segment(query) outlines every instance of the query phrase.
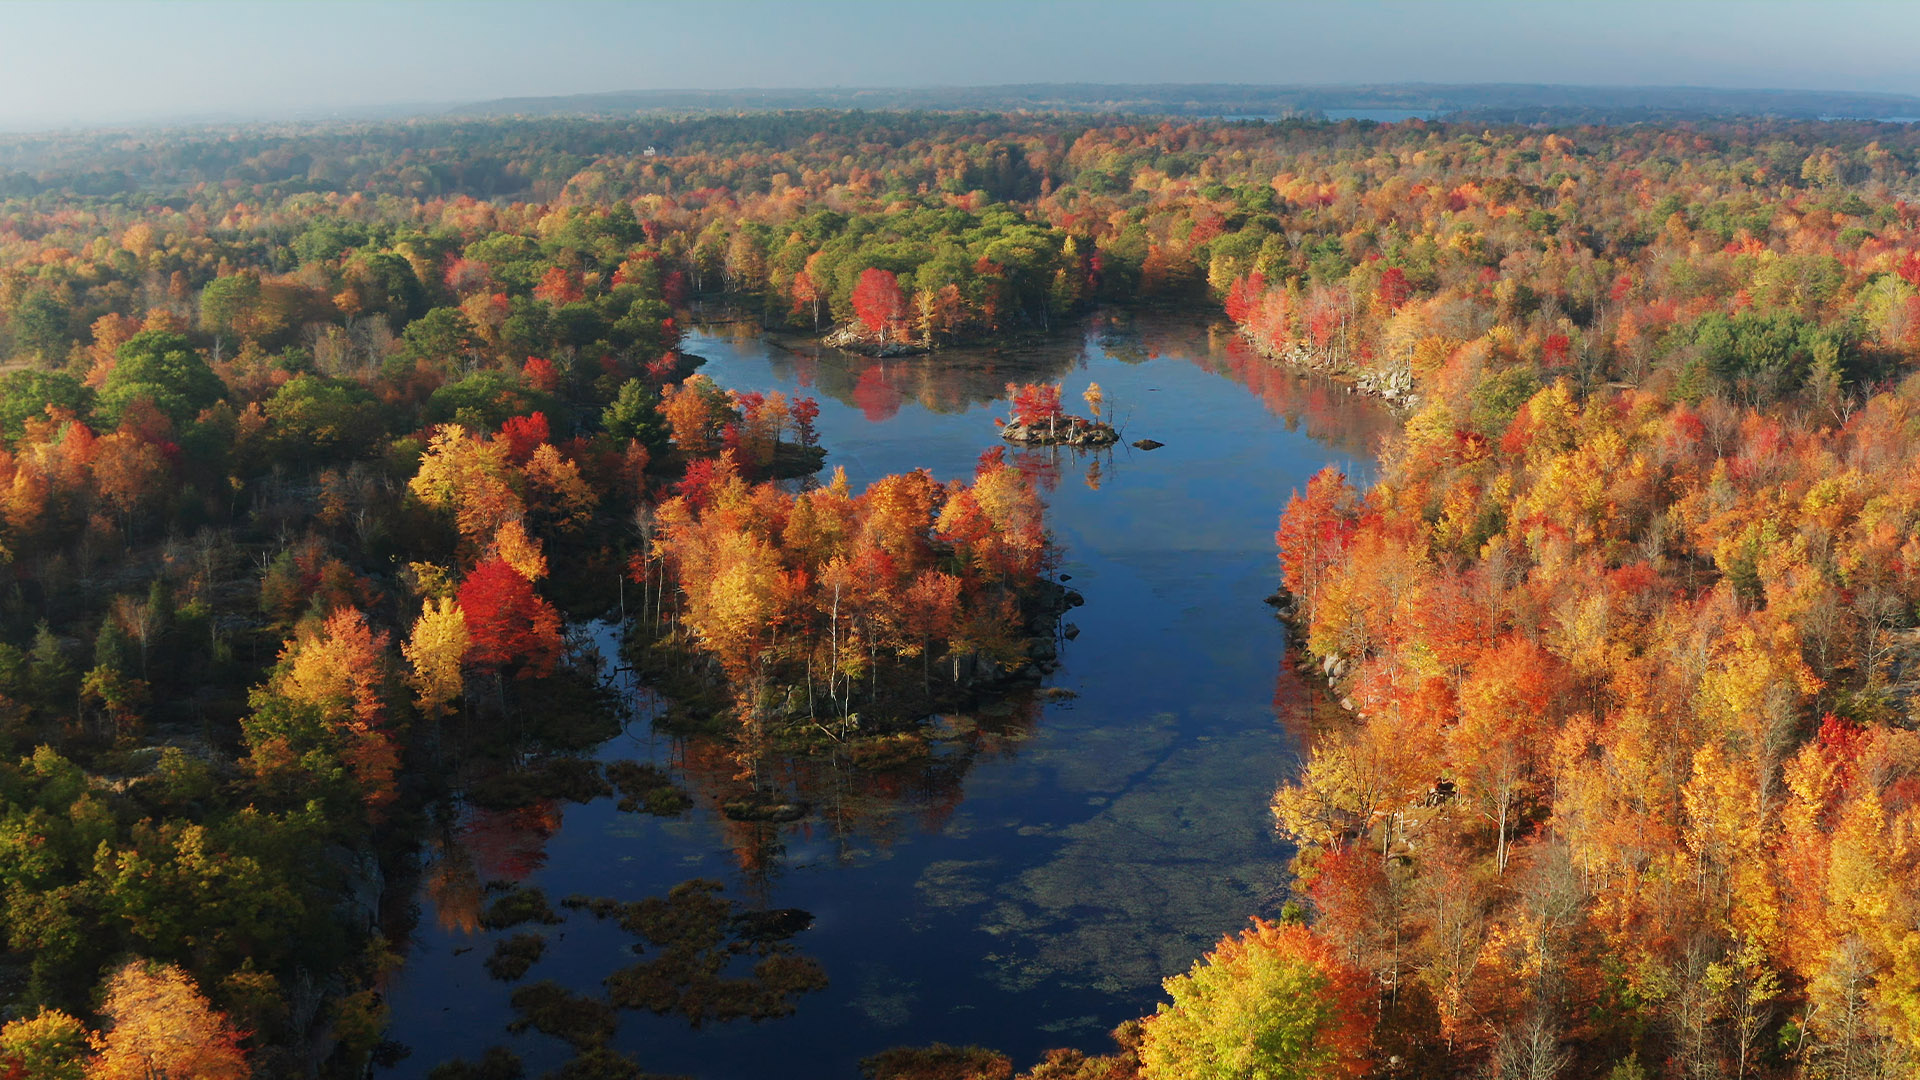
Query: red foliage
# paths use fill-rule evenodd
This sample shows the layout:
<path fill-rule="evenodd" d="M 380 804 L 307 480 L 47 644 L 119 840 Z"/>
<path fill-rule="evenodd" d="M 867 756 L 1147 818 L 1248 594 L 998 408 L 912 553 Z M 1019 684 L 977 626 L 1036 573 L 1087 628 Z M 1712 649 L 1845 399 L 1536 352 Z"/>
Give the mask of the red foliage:
<path fill-rule="evenodd" d="M 1411 296 L 1412 289 L 1403 270 L 1398 267 L 1390 267 L 1382 275 L 1377 285 L 1375 294 L 1378 301 L 1390 310 L 1395 310 Z"/>
<path fill-rule="evenodd" d="M 559 382 L 558 373 L 551 361 L 543 358 L 529 357 L 523 367 L 523 374 L 534 388 L 543 393 L 551 394 L 557 390 Z"/>
<path fill-rule="evenodd" d="M 1026 425 L 1044 424 L 1061 416 L 1061 388 L 1058 384 L 1031 383 L 1019 385 L 1008 384 L 1007 392 L 1011 400 L 1014 423 Z"/>
<path fill-rule="evenodd" d="M 457 599 L 466 621 L 470 639 L 465 661 L 483 672 L 500 673 L 513 668 L 517 678 L 540 677 L 550 674 L 559 656 L 562 642 L 558 611 L 536 594 L 530 581 L 497 555 L 477 565 L 461 584 Z"/>
<path fill-rule="evenodd" d="M 1237 324 L 1245 323 L 1253 307 L 1266 292 L 1266 283 L 1263 275 L 1256 272 L 1244 277 L 1236 278 L 1229 288 L 1224 304 L 1225 311 L 1230 319 Z"/>
<path fill-rule="evenodd" d="M 1357 494 L 1339 470 L 1328 467 L 1311 477 L 1304 498 L 1297 491 L 1290 498 L 1276 533 L 1276 541 L 1281 550 L 1284 579 L 1289 590 L 1297 594 L 1304 594 L 1325 568 L 1340 558 L 1357 527 Z"/>
<path fill-rule="evenodd" d="M 675 308 L 684 306 L 689 293 L 687 277 L 683 270 L 674 270 L 665 275 L 662 284 L 662 292 L 664 301 Z"/>
<path fill-rule="evenodd" d="M 680 363 L 676 354 L 670 351 L 663 353 L 648 364 L 646 370 L 648 378 L 657 384 L 663 384 L 669 381 L 674 381 L 674 377 L 679 371 Z"/>
<path fill-rule="evenodd" d="M 810 397 L 799 397 L 792 400 L 789 409 L 790 414 L 795 424 L 797 435 L 802 446 L 814 446 L 818 439 L 815 423 L 821 411 L 817 400 Z"/>
<path fill-rule="evenodd" d="M 579 274 L 561 267 L 551 267 L 533 291 L 535 297 L 557 306 L 573 303 L 584 299 L 584 292 Z"/>
<path fill-rule="evenodd" d="M 473 293 L 486 291 L 492 287 L 492 281 L 489 267 L 484 263 L 462 257 L 455 257 L 449 261 L 443 279 L 447 287 L 454 292 L 463 296 Z"/>
<path fill-rule="evenodd" d="M 697 510 L 703 510 L 711 504 L 714 492 L 732 479 L 738 472 L 733 451 L 727 450 L 717 457 L 695 459 L 688 464 L 684 477 L 676 486 L 676 492 L 687 500 L 690 506 Z M 735 430 L 735 425 L 728 425 L 729 432 Z"/>
<path fill-rule="evenodd" d="M 508 444 L 510 457 L 515 463 L 524 464 L 539 446 L 550 441 L 550 429 L 548 420 L 544 413 L 537 411 L 529 415 L 512 417 L 503 423 L 498 436 Z"/>
<path fill-rule="evenodd" d="M 1866 742 L 1866 730 L 1853 722 L 1839 717 L 1831 713 L 1825 713 L 1817 737 L 1822 754 L 1834 765 L 1846 782 L 1850 782 L 1854 764 Z"/>
<path fill-rule="evenodd" d="M 860 408 L 864 417 L 871 422 L 881 422 L 897 415 L 905 399 L 900 390 L 886 381 L 886 371 L 877 363 L 862 371 L 852 392 L 853 403 Z"/>
<path fill-rule="evenodd" d="M 1896 272 L 1910 284 L 1920 287 L 1920 252 L 1908 251 L 1896 266 Z"/>
<path fill-rule="evenodd" d="M 870 268 L 862 272 L 851 297 L 856 315 L 870 333 L 883 334 L 903 320 L 906 308 L 905 299 L 893 272 L 876 268 Z"/>

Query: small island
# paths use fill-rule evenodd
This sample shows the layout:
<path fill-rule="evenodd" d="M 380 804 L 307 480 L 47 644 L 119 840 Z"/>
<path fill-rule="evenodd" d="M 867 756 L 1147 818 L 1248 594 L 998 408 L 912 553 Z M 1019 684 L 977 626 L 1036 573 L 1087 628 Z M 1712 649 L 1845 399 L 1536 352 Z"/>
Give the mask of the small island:
<path fill-rule="evenodd" d="M 1105 398 L 1097 382 L 1090 385 L 1083 395 L 1093 419 L 1065 413 L 1060 405 L 1061 387 L 1056 384 L 1009 384 L 1006 389 L 1013 408 L 1013 419 L 1002 424 L 1001 437 L 1006 441 L 1024 445 L 1062 445 L 1091 448 L 1112 446 L 1120 440 L 1119 432 L 1100 418 Z"/>

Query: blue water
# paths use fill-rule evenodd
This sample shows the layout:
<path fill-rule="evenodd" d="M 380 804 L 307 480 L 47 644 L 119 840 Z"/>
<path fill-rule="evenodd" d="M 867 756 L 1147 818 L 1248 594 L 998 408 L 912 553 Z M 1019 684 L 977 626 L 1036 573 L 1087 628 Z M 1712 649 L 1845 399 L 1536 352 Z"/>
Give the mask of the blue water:
<path fill-rule="evenodd" d="M 1412 119 L 1432 119 L 1441 115 L 1443 110 L 1431 109 L 1351 108 L 1328 108 L 1320 110 L 1331 122 L 1349 119 L 1374 121 L 1380 123 L 1399 123 Z"/>
<path fill-rule="evenodd" d="M 818 922 L 793 942 L 824 967 L 832 986 L 799 999 L 793 1017 L 691 1031 L 678 1019 L 625 1012 L 616 1044 L 649 1071 L 711 1078 L 854 1078 L 860 1058 L 894 1045 L 939 1042 L 995 1046 L 1026 1068 L 1049 1046 L 1101 1049 L 1112 1026 L 1153 1010 L 1162 981 L 1284 897 L 1287 850 L 1274 836 L 1266 803 L 1275 784 L 1295 767 L 1299 741 L 1286 722 L 1308 695 L 1283 661 L 1282 630 L 1262 600 L 1277 582 L 1272 533 L 1286 495 L 1328 462 L 1363 477 L 1387 416 L 1334 384 L 1295 376 L 1249 354 L 1228 335 L 1193 321 L 1096 319 L 1044 346 L 886 361 L 777 347 L 746 331 L 696 333 L 687 344 L 722 386 L 818 396 L 820 439 L 857 488 L 886 473 L 927 466 L 942 480 L 969 475 L 979 454 L 995 444 L 1005 382 L 1057 378 L 1075 412 L 1088 382 L 1098 381 L 1127 441 L 1153 437 L 1163 449 L 1026 455 L 1025 465 L 1054 484 L 1046 497 L 1063 569 L 1087 602 L 1067 616 L 1079 630 L 1048 683 L 1078 696 L 1048 703 L 1029 721 L 1000 717 L 937 770 L 880 779 L 797 768 L 787 779 L 808 792 L 814 814 L 787 827 L 729 823 L 714 810 L 731 768 L 713 748 L 653 734 L 642 715 L 601 756 L 663 762 L 695 795 L 696 809 L 670 821 L 620 812 L 606 799 L 526 819 L 467 821 L 439 857 L 476 858 L 480 877 L 520 876 L 557 899 L 575 891 L 635 900 L 697 876 L 720 879 L 744 902 L 811 910 Z M 421 924 L 389 989 L 393 1037 L 413 1051 L 389 1076 L 420 1077 L 436 1062 L 502 1044 L 525 1056 L 532 1076 L 565 1060 L 566 1046 L 542 1034 L 504 1035 L 511 985 L 490 979 L 481 967 L 494 935 L 466 930 L 427 888 Z M 550 930 L 550 950 L 524 981 L 551 977 L 587 993 L 631 958 L 626 935 L 577 914 Z"/>

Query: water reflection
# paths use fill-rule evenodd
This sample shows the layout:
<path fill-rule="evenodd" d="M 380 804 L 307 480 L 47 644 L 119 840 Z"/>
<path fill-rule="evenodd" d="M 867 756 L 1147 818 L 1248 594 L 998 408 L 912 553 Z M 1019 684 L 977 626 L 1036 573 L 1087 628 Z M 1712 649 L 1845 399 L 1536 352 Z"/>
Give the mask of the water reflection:
<path fill-rule="evenodd" d="M 801 1079 L 857 1076 L 857 1059 L 898 1043 L 980 1043 L 1008 1049 L 1023 1067 L 1049 1045 L 1099 1046 L 1115 1023 L 1152 1010 L 1162 980 L 1284 896 L 1286 849 L 1275 839 L 1265 806 L 1275 781 L 1295 765 L 1296 736 L 1278 722 L 1313 705 L 1284 659 L 1284 635 L 1262 598 L 1274 588 L 1274 520 L 1288 493 L 1329 462 L 1362 479 L 1389 416 L 1330 380 L 1303 378 L 1262 359 L 1221 328 L 1192 320 L 1096 315 L 1075 333 L 1020 347 L 878 361 L 729 328 L 699 333 L 688 344 L 722 386 L 817 395 L 829 468 L 844 467 L 856 489 L 887 473 L 926 466 L 942 481 L 970 475 L 980 452 L 999 445 L 993 423 L 1008 382 L 1060 380 L 1067 401 L 1097 381 L 1127 442 L 1146 436 L 1165 444 L 1149 454 L 1124 444 L 1101 453 L 1021 449 L 1008 456 L 1047 492 L 1049 519 L 1073 587 L 1086 595 L 1056 672 L 1036 695 L 969 716 L 939 717 L 894 760 L 873 760 L 867 750 L 769 759 L 755 782 L 722 742 L 633 722 L 596 755 L 657 765 L 693 798 L 685 814 L 667 819 L 618 810 L 613 797 L 490 817 L 470 812 L 440 844 L 420 894 L 424 918 L 392 991 L 393 1036 L 415 1051 L 393 1074 L 420 1078 L 435 1062 L 496 1036 L 512 1017 L 503 987 L 485 977 L 475 937 L 476 883 L 522 879 L 557 897 L 577 893 L 627 900 L 663 895 L 690 878 L 715 878 L 749 906 L 806 910 L 817 920 L 794 941 L 831 980 L 790 1018 L 695 1033 L 665 1017 L 623 1016 L 616 1044 L 650 1070 L 722 1080 L 779 1074 Z M 595 994 L 625 943 L 593 919 L 570 914 L 529 976 Z M 740 820 L 728 807 L 772 792 L 806 809 L 796 820 Z M 561 1060 L 563 1048 L 535 1034 L 511 1040 L 534 1073 Z"/>
<path fill-rule="evenodd" d="M 810 860 L 851 864 L 883 855 L 897 843 L 915 834 L 937 835 L 947 828 L 964 796 L 965 779 L 975 763 L 1011 756 L 1039 720 L 1039 702 L 1029 694 L 992 704 L 996 717 L 935 716 L 911 739 L 898 740 L 889 757 L 876 760 L 855 746 L 797 756 L 769 753 L 756 775 L 743 774 L 732 746 L 711 736 L 676 739 L 670 757 L 674 774 L 708 811 L 734 861 L 738 880 L 756 901 L 770 902 L 774 881 L 786 866 L 789 843 L 808 849 Z M 736 809 L 757 803 L 804 807 L 807 812 L 794 821 L 753 820 Z"/>

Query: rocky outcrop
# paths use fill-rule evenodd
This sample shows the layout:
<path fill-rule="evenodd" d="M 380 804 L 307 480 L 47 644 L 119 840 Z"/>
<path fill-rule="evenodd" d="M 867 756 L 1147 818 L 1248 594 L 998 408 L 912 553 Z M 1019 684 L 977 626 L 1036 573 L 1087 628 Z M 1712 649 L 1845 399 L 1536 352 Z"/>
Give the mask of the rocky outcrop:
<path fill-rule="evenodd" d="M 1263 355 L 1278 362 L 1332 376 L 1346 384 L 1349 393 L 1360 393 L 1376 397 L 1397 408 L 1412 410 L 1420 404 L 1419 396 L 1415 391 L 1411 372 L 1405 369 L 1385 370 L 1357 369 L 1325 352 L 1298 342 L 1283 350 L 1270 348 L 1242 327 L 1241 334 Z"/>
<path fill-rule="evenodd" d="M 921 354 L 929 351 L 926 347 L 917 344 L 876 338 L 856 322 L 837 327 L 821 339 L 823 344 L 844 351 L 877 357 L 891 357 Z"/>
<path fill-rule="evenodd" d="M 1009 423 L 1002 429 L 1001 436 L 1004 440 L 1025 445 L 1062 445 L 1092 448 L 1111 446 L 1119 441 L 1119 433 L 1112 427 L 1104 423 L 1069 415 L 1064 415 L 1044 423 L 1024 424 L 1017 422 Z"/>

